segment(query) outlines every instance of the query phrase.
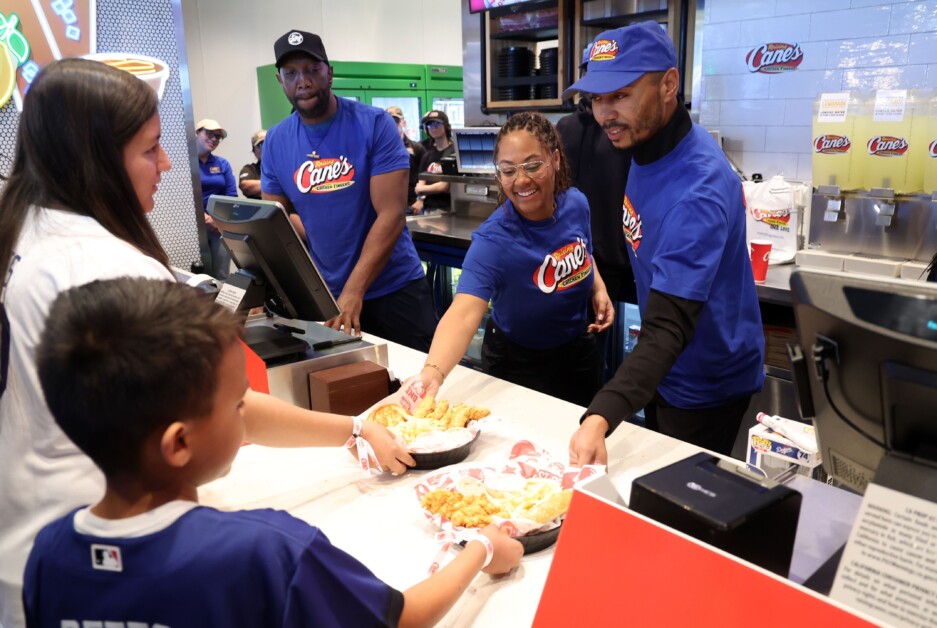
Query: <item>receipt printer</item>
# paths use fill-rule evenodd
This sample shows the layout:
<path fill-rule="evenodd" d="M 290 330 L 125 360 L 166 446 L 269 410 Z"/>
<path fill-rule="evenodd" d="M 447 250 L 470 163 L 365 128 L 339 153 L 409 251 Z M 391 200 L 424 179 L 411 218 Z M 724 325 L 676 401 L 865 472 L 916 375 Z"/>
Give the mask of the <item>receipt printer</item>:
<path fill-rule="evenodd" d="M 798 492 L 736 465 L 703 452 L 638 478 L 633 482 L 629 507 L 635 511 L 786 578 L 789 572 L 802 496 Z"/>

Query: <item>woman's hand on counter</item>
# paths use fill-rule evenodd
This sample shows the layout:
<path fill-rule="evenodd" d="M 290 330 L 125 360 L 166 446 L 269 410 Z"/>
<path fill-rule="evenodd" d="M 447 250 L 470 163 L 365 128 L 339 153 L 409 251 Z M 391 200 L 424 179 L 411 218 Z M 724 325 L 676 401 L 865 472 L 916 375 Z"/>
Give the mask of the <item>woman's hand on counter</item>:
<path fill-rule="evenodd" d="M 362 431 L 361 435 L 371 446 L 374 451 L 377 461 L 384 470 L 398 475 L 402 474 L 410 467 L 414 466 L 416 462 L 401 443 L 397 441 L 392 433 L 385 427 L 373 421 L 364 421 L 362 425 Z"/>
<path fill-rule="evenodd" d="M 589 464 L 598 464 L 607 465 L 607 451 L 605 441 L 605 435 L 609 426 L 605 418 L 599 415 L 589 415 L 582 422 L 570 440 L 569 451 L 571 465 L 580 467 Z"/>

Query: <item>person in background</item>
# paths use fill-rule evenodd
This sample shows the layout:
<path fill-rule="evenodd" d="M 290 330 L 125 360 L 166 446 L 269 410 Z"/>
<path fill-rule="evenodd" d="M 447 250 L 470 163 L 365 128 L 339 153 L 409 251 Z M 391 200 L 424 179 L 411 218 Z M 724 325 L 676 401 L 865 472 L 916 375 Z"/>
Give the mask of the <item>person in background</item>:
<path fill-rule="evenodd" d="M 0 432 L 0 623 L 6 628 L 23 626 L 21 589 L 24 565 L 35 535 L 43 525 L 79 506 L 101 498 L 105 478 L 56 425 L 41 392 L 35 364 L 36 349 L 50 305 L 59 292 L 100 279 L 129 276 L 175 281 L 168 258 L 148 220 L 161 175 L 172 166 L 160 143 L 160 121 L 155 90 L 131 74 L 96 61 L 71 58 L 51 62 L 37 75 L 24 99 L 18 127 L 13 168 L 0 197 L 0 276 L 5 278 L 0 300 L 0 320 L 8 333 L 0 336 L 0 370 Z M 243 398 L 247 440 L 269 446 L 340 446 L 346 442 L 354 427 L 353 418 L 307 411 L 261 393 L 248 392 Z M 399 474 L 415 462 L 385 429 L 365 421 L 362 436 L 370 442 L 382 467 Z M 125 390 L 119 379 L 112 382 L 115 394 Z"/>
<path fill-rule="evenodd" d="M 383 582 L 357 560 L 331 544 L 322 531 L 286 513 L 270 509 L 226 512 L 198 505 L 198 486 L 227 474 L 244 438 L 243 398 L 247 390 L 241 318 L 189 286 L 156 280 L 124 278 L 95 282 L 63 292 L 52 305 L 37 353 L 38 375 L 56 424 L 89 456 L 106 476 L 106 492 L 95 504 L 77 509 L 45 527 L 37 536 L 24 573 L 24 600 L 27 623 L 34 626 L 89 624 L 102 617 L 120 625 L 183 626 L 429 625 L 441 619 L 480 570 L 497 575 L 519 565 L 522 545 L 492 524 L 478 532 L 452 562 L 424 581 L 401 593 Z"/>
<path fill-rule="evenodd" d="M 764 339 L 760 311 L 746 244 L 745 207 L 741 183 L 720 149 L 704 129 L 693 123 L 677 96 L 680 83 L 673 43 L 656 22 L 644 22 L 601 33 L 595 40 L 587 75 L 562 94 L 565 99 L 574 91 L 591 94 L 594 116 L 616 148 L 632 151 L 632 162 L 625 190 L 623 226 L 635 276 L 642 319 L 640 340 L 607 385 L 594 397 L 569 445 L 572 464 L 607 463 L 605 437 L 626 419 L 644 407 L 647 426 L 668 435 L 723 454 L 730 453 L 752 394 L 761 389 L 764 379 Z"/>
<path fill-rule="evenodd" d="M 422 144 L 413 141 L 408 137 L 406 132 L 407 128 L 406 121 L 402 109 L 398 106 L 390 106 L 386 110 L 392 117 L 396 123 L 399 134 L 410 157 L 410 168 L 408 186 L 407 205 L 410 209 L 409 213 L 413 212 L 413 207 L 417 199 L 415 188 L 418 182 L 418 177 L 420 165 L 422 158 L 425 153 L 425 149 Z"/>
<path fill-rule="evenodd" d="M 573 185 L 584 193 L 589 203 L 595 258 L 610 298 L 614 304 L 621 302 L 637 303 L 636 289 L 625 242 L 621 232 L 625 187 L 631 160 L 630 151 L 615 148 L 593 115 L 591 101 L 588 94 L 581 94 L 575 112 L 560 119 L 556 125 L 569 160 Z M 583 52 L 580 68 L 581 77 L 585 75 L 592 46 L 591 42 Z"/>
<path fill-rule="evenodd" d="M 359 336 L 363 329 L 390 341 L 426 351 L 437 323 L 429 286 L 405 222 L 409 157 L 391 117 L 382 110 L 331 93 L 333 71 L 319 35 L 291 29 L 274 43 L 277 77 L 295 112 L 269 130 L 265 143 L 261 182 L 263 199 L 278 201 L 288 210 L 295 209 L 297 226 L 304 227 L 311 254 L 339 305 L 342 313 L 325 324 Z"/>
<path fill-rule="evenodd" d="M 560 140 L 552 124 L 540 113 L 520 112 L 508 119 L 497 135 L 494 152 L 502 204 L 473 234 L 454 300 L 442 318 L 420 376 L 425 394 L 435 395 L 445 378 L 464 354 L 491 301 L 491 316 L 487 323 L 482 348 L 482 368 L 487 374 L 584 406 L 601 386 L 603 356 L 598 352 L 595 334 L 612 324 L 615 313 L 593 259 L 588 203 L 582 193 L 570 186 L 569 171 Z M 588 322 L 590 302 L 596 312 L 595 323 Z"/>
<path fill-rule="evenodd" d="M 419 172 L 426 172 L 434 174 L 442 174 L 442 167 L 440 163 L 443 158 L 454 156 L 451 127 L 446 112 L 434 110 L 429 112 L 423 117 L 422 124 L 427 133 L 433 141 L 432 146 L 428 148 L 420 164 Z M 418 196 L 417 202 L 413 207 L 415 213 L 437 210 L 448 211 L 451 207 L 451 199 L 449 191 L 449 183 L 445 182 L 429 183 L 425 181 L 418 181 L 415 189 Z"/>
<path fill-rule="evenodd" d="M 266 130 L 261 129 L 255 132 L 251 138 L 251 145 L 252 151 L 257 161 L 244 165 L 240 171 L 238 179 L 238 185 L 243 195 L 248 198 L 255 199 L 261 199 L 261 172 L 262 150 L 266 135 Z"/>
<path fill-rule="evenodd" d="M 237 196 L 237 189 L 232 169 L 228 161 L 212 153 L 227 136 L 226 132 L 217 121 L 210 119 L 202 119 L 196 125 L 196 143 L 202 191 L 203 209 L 207 209 L 208 200 L 211 195 Z M 211 275 L 217 279 L 225 280 L 229 274 L 230 264 L 230 255 L 223 243 L 221 236 L 210 215 L 206 212 L 204 216 L 209 247 L 211 255 Z"/>

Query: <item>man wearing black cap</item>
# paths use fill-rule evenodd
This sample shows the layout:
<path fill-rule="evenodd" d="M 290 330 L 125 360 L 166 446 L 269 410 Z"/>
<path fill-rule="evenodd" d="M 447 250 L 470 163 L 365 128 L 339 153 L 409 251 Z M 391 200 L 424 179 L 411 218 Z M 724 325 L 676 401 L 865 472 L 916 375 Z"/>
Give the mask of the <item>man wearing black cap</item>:
<path fill-rule="evenodd" d="M 600 271 L 608 293 L 613 302 L 637 303 L 634 279 L 624 240 L 621 235 L 622 203 L 631 158 L 630 151 L 617 149 L 612 145 L 601 126 L 596 122 L 589 97 L 583 94 L 578 103 L 576 112 L 559 119 L 556 126 L 567 154 L 574 186 L 584 193 L 589 203 L 595 262 Z M 591 42 L 583 52 L 581 72 L 587 71 L 588 56 L 592 46 Z"/>
<path fill-rule="evenodd" d="M 331 91 L 333 71 L 320 36 L 294 29 L 277 40 L 274 46 L 278 79 L 295 112 L 268 131 L 264 146 L 261 177 L 262 197 L 294 209 L 307 238 L 311 254 L 336 298 L 342 314 L 326 323 L 336 329 L 359 335 L 362 329 L 386 339 L 422 350 L 429 349 L 436 323 L 428 284 L 405 223 L 409 158 L 391 116 L 380 109 L 335 96 Z"/>
<path fill-rule="evenodd" d="M 645 22 L 601 33 L 594 41 L 586 76 L 566 90 L 591 94 L 594 115 L 614 147 L 633 151 L 623 204 L 623 227 L 635 276 L 642 319 L 641 339 L 610 381 L 594 398 L 570 444 L 570 458 L 574 464 L 607 463 L 604 437 L 644 406 L 648 427 L 720 453 L 729 454 L 753 393 L 761 389 L 764 379 L 764 342 L 759 306 L 745 239 L 745 204 L 740 181 L 717 145 L 703 128 L 693 124 L 677 97 L 680 79 L 673 44 L 656 22 Z"/>

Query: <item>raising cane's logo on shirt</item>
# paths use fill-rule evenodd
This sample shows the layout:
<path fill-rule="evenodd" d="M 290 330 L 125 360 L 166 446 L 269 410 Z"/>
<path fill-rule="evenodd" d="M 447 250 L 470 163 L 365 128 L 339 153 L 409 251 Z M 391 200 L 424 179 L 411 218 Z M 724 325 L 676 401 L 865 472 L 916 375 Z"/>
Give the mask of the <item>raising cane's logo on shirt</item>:
<path fill-rule="evenodd" d="M 333 192 L 354 185 L 355 168 L 344 155 L 337 158 L 324 158 L 306 161 L 294 172 L 294 180 L 300 193 L 316 194 Z"/>
<path fill-rule="evenodd" d="M 533 276 L 533 280 L 542 293 L 549 294 L 558 291 L 564 291 L 571 288 L 589 276 L 592 268 L 591 259 L 584 241 L 580 236 L 576 241 L 563 246 L 552 253 L 546 255 L 542 263 Z"/>
<path fill-rule="evenodd" d="M 640 216 L 633 207 L 627 195 L 623 198 L 623 230 L 626 240 L 631 246 L 636 256 L 643 234 L 642 223 Z"/>

